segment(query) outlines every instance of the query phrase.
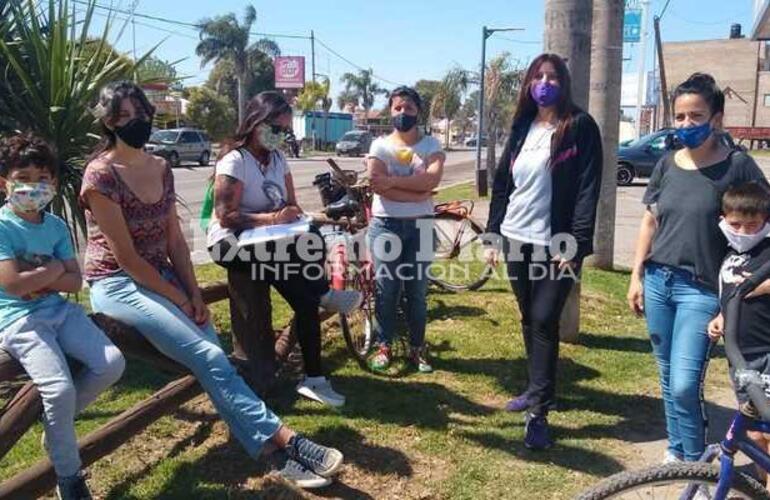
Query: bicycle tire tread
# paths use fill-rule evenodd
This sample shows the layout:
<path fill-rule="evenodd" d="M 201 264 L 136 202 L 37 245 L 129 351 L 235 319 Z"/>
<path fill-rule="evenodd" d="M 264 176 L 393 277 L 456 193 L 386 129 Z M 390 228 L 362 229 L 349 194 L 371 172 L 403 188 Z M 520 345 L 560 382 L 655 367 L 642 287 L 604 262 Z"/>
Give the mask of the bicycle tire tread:
<path fill-rule="evenodd" d="M 679 479 L 694 480 L 703 480 L 715 484 L 719 481 L 719 468 L 711 464 L 695 462 L 661 465 L 640 470 L 621 472 L 606 479 L 590 490 L 577 497 L 578 500 L 602 500 L 636 486 L 662 481 Z M 748 495 L 753 499 L 760 500 L 770 500 L 770 494 L 761 484 L 754 479 L 742 473 L 735 471 L 732 488 L 740 493 Z"/>

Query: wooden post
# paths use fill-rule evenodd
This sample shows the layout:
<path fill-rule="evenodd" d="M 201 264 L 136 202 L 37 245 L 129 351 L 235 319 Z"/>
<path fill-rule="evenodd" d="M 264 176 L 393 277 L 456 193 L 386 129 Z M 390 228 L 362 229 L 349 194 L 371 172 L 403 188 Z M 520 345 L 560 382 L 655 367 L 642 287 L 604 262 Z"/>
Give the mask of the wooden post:
<path fill-rule="evenodd" d="M 36 387 L 32 382 L 28 382 L 19 390 L 3 409 L 0 419 L 0 458 L 4 457 L 29 428 L 36 422 L 38 417 L 42 411 L 42 402 Z"/>
<path fill-rule="evenodd" d="M 187 375 L 170 383 L 147 399 L 139 403 L 108 422 L 105 426 L 83 438 L 79 443 L 80 455 L 84 468 L 110 453 L 155 421 L 201 393 L 201 388 L 192 375 Z M 44 459 L 0 485 L 0 500 L 38 497 L 54 487 L 56 479 L 52 464 L 49 459 Z"/>

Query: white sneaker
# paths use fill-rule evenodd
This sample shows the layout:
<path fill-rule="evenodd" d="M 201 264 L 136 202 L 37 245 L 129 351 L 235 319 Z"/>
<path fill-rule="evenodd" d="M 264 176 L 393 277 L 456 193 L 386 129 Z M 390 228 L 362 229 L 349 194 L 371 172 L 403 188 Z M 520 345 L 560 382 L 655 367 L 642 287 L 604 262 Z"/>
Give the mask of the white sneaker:
<path fill-rule="evenodd" d="M 664 459 L 663 457 L 662 465 L 666 465 L 678 463 L 682 463 L 683 461 L 682 459 L 677 456 L 669 450 L 666 450 L 664 454 Z"/>
<path fill-rule="evenodd" d="M 358 308 L 362 302 L 362 296 L 360 292 L 353 290 L 338 290 L 332 289 L 322 296 L 320 300 L 320 307 L 330 312 L 337 312 L 346 315 Z"/>
<path fill-rule="evenodd" d="M 296 389 L 299 394 L 309 399 L 334 407 L 342 407 L 345 403 L 345 397 L 334 391 L 329 380 L 325 377 L 306 377 L 303 381 L 299 383 Z"/>

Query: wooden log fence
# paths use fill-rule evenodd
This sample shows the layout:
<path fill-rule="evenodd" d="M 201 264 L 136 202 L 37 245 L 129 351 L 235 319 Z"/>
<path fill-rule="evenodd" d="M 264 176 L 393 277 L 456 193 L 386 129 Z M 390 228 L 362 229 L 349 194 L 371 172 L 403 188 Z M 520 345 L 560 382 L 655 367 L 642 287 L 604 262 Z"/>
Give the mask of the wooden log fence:
<path fill-rule="evenodd" d="M 101 314 L 93 314 L 92 319 L 122 351 L 127 358 L 143 360 L 159 370 L 181 376 L 151 396 L 112 419 L 102 427 L 82 438 L 78 443 L 84 468 L 110 453 L 155 421 L 201 393 L 201 387 L 187 369 L 157 351 L 144 337 L 131 327 Z M 202 295 L 207 304 L 229 299 L 235 349 L 231 358 L 244 377 L 258 393 L 263 394 L 274 379 L 276 370 L 288 357 L 297 342 L 291 326 L 273 332 L 272 326 L 265 323 L 265 300 L 269 304 L 269 290 L 259 287 L 243 277 L 231 273 L 228 277 L 230 283 L 218 282 L 202 287 Z M 42 411 L 42 404 L 36 386 L 27 380 L 0 411 L 0 458 L 6 455 L 14 445 L 39 418 Z M 47 458 L 0 484 L 0 500 L 10 499 L 35 498 L 52 489 L 56 479 L 51 462 Z M 25 375 L 23 368 L 5 352 L 0 349 L 0 383 L 22 379 Z M 254 330 L 273 333 L 259 337 Z"/>

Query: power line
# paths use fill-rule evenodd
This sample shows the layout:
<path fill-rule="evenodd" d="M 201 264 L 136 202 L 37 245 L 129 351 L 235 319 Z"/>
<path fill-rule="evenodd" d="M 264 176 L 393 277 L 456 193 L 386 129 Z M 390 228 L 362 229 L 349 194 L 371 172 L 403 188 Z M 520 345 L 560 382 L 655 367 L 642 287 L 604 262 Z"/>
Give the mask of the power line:
<path fill-rule="evenodd" d="M 88 6 L 92 5 L 96 8 L 110 12 L 122 14 L 130 18 L 140 18 L 153 21 L 165 23 L 199 31 L 203 26 L 198 23 L 192 23 L 181 21 L 140 13 L 136 11 L 132 12 L 102 5 L 95 2 L 89 2 L 85 0 L 71 0 L 75 3 Z M 350 65 L 362 71 L 369 71 L 345 57 L 325 43 L 316 37 L 315 40 L 330 53 Z M 311 37 L 302 35 L 276 34 L 271 33 L 250 32 L 250 35 L 271 38 L 297 39 L 310 40 Z M 183 34 L 176 31 L 168 30 L 152 25 L 144 24 L 134 21 L 137 24 L 171 34 L 197 40 L 200 38 Z M 372 73 L 372 77 L 383 82 L 394 85 L 400 85 L 400 83 L 387 79 Z"/>
<path fill-rule="evenodd" d="M 316 36 L 315 41 L 329 52 L 350 65 L 362 71 L 370 71 L 372 70 L 366 69 L 343 56 L 330 47 Z M 392 85 L 398 86 L 403 84 L 382 77 L 377 75 L 372 72 L 372 77 L 376 79 Z"/>
<path fill-rule="evenodd" d="M 130 16 L 137 17 L 154 21 L 161 22 L 198 30 L 202 29 L 202 24 L 185 22 L 136 12 L 132 12 L 101 5 L 97 3 L 91 3 L 84 0 L 73 0 L 73 2 L 83 5 L 92 5 L 97 8 Z M 250 32 L 251 35 L 272 38 L 303 39 L 309 40 L 310 36 L 301 35 L 279 34 L 272 33 Z"/>
<path fill-rule="evenodd" d="M 667 0 L 662 10 L 660 15 L 657 17 L 661 20 L 666 11 L 671 0 Z"/>
<path fill-rule="evenodd" d="M 515 43 L 523 44 L 527 44 L 542 45 L 542 41 L 528 40 L 519 40 L 503 36 L 496 34 L 494 34 L 495 37 L 499 39 Z"/>

